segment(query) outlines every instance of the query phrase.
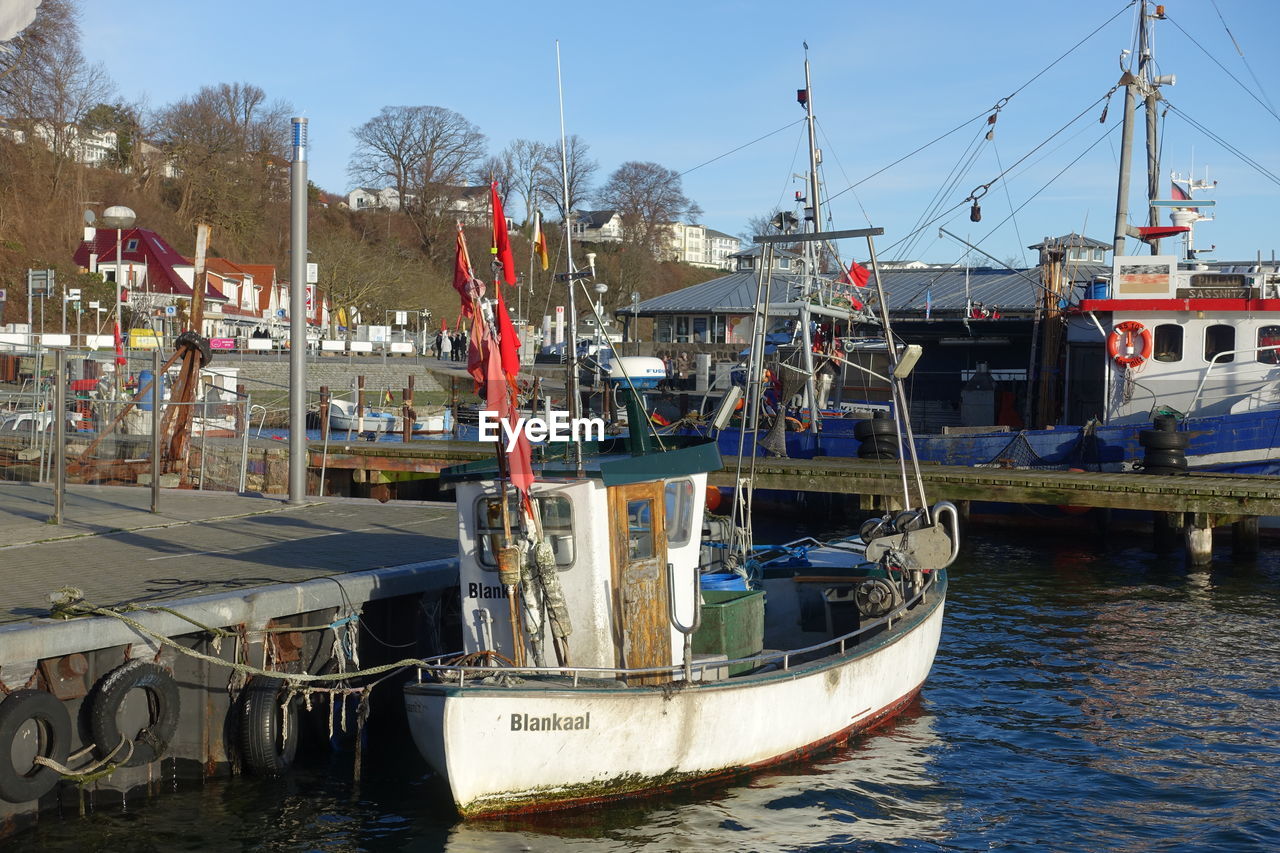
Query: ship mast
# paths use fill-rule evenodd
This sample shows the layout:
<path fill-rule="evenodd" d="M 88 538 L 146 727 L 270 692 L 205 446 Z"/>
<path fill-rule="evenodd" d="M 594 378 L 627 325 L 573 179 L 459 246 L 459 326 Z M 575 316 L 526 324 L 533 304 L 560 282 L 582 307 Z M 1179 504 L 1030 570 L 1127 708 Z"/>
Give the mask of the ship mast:
<path fill-rule="evenodd" d="M 1155 75 L 1150 21 L 1164 18 L 1163 6 L 1157 5 L 1153 14 L 1148 14 L 1148 0 L 1139 0 L 1138 31 L 1139 42 L 1136 56 L 1129 57 L 1129 65 L 1117 85 L 1125 87 L 1125 95 L 1113 251 L 1113 258 L 1126 255 L 1125 237 L 1143 238 L 1141 232 L 1128 224 L 1130 183 L 1135 111 L 1138 97 L 1142 97 L 1146 120 L 1148 223 L 1152 228 L 1159 225 L 1157 206 L 1153 203 L 1159 196 L 1159 150 L 1157 132 L 1157 103 L 1160 99 L 1159 86 L 1174 85 L 1174 75 Z M 1149 243 L 1151 254 L 1159 254 L 1159 240 L 1152 238 Z"/>
<path fill-rule="evenodd" d="M 818 166 L 820 162 L 820 153 L 817 147 L 809 61 L 805 42 L 805 88 L 802 93 L 806 115 L 809 149 L 808 204 L 804 212 L 811 233 L 821 232 L 821 211 Z M 801 293 L 799 315 L 802 330 L 803 368 L 805 375 L 805 391 L 812 426 L 818 446 L 821 447 L 821 415 L 816 390 L 812 337 L 810 332 L 811 316 L 809 299 L 813 288 L 804 288 Z M 805 242 L 806 278 L 816 285 L 818 273 L 818 259 L 821 253 L 821 244 L 814 242 Z"/>

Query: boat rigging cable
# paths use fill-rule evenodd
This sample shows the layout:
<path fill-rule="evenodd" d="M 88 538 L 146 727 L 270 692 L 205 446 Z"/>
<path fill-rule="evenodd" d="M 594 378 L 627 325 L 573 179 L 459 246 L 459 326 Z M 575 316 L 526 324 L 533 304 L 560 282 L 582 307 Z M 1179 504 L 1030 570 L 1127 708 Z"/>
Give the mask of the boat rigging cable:
<path fill-rule="evenodd" d="M 836 198 L 921 152 L 973 122 L 1003 108 L 1013 98 L 1092 38 L 1132 6 L 1136 4 L 1138 0 L 1130 0 L 1122 8 L 1061 55 L 1039 71 L 1007 96 L 998 101 L 992 108 L 986 109 L 949 130 L 838 192 L 828 195 L 826 199 L 828 204 Z"/>
<path fill-rule="evenodd" d="M 1242 162 L 1252 167 L 1261 175 L 1276 184 L 1280 186 L 1280 177 L 1263 166 L 1258 162 L 1193 118 L 1166 99 L 1165 102 L 1168 108 L 1193 127 L 1238 157 Z"/>
<path fill-rule="evenodd" d="M 1261 98 L 1251 90 L 1190 34 L 1175 21 L 1166 14 L 1164 20 L 1171 23 L 1244 91 L 1257 102 L 1273 117 L 1280 121 L 1280 114 L 1272 107 L 1260 82 L 1245 58 L 1242 50 L 1223 20 L 1223 26 L 1253 79 L 1264 96 Z M 1215 10 L 1217 10 L 1216 2 L 1214 2 Z M 1219 10 L 1219 19 L 1221 15 Z"/>

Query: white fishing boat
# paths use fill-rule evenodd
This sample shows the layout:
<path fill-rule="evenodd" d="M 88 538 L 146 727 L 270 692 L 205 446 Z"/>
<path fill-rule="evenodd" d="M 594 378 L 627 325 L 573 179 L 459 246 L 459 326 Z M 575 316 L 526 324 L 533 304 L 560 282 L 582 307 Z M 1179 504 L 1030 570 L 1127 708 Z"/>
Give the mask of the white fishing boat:
<path fill-rule="evenodd" d="M 709 777 L 727 776 L 803 757 L 886 720 L 910 702 L 925 681 L 937 651 L 947 588 L 946 567 L 956 552 L 954 509 L 944 505 L 903 521 L 911 532 L 889 534 L 883 527 L 869 544 L 857 537 L 809 549 L 805 566 L 763 567 L 762 590 L 701 590 L 700 555 L 708 543 L 702 535 L 707 472 L 721 467 L 713 445 L 599 460 L 585 477 L 542 475 L 530 495 L 541 537 L 504 533 L 519 513 L 514 494 L 499 478 L 459 483 L 460 588 L 465 643 L 461 653 L 429 661 L 405 690 L 410 729 L 425 759 L 447 782 L 457 809 L 464 817 L 554 809 L 669 789 Z M 825 617 L 805 621 L 805 591 L 825 604 Z"/>
<path fill-rule="evenodd" d="M 496 465 L 471 462 L 441 475 L 457 488 L 462 649 L 423 662 L 404 694 L 411 733 L 422 755 L 447 784 L 457 811 L 466 817 L 557 809 L 649 793 L 802 758 L 890 718 L 910 702 L 926 679 L 938 649 L 948 582 L 946 570 L 958 551 L 957 513 L 949 503 L 927 507 L 917 464 L 902 459 L 902 507 L 917 507 L 864 524 L 861 535 L 830 543 L 798 542 L 776 551 L 777 559 L 753 545 L 750 472 L 739 468 L 733 519 L 707 516 L 708 474 L 723 467 L 714 442 L 657 448 L 638 390 L 618 388 L 628 406 L 628 454 L 585 459 L 581 444 L 564 445 L 564 460 L 529 469 L 528 446 L 511 445 Z M 758 278 L 746 411 L 757 411 L 763 387 L 768 274 Z M 483 375 L 496 377 L 486 388 L 487 407 L 510 419 L 517 406 L 504 387 L 498 385 L 493 326 L 502 327 L 499 305 L 496 324 L 481 312 L 481 338 L 491 341 Z M 881 228 L 851 232 L 816 232 L 757 238 L 769 253 L 781 239 L 819 243 L 852 237 L 874 238 Z M 568 364 L 570 419 L 582 414 L 575 354 Z M 890 381 L 898 401 L 911 363 L 893 353 Z M 568 245 L 569 316 L 574 317 L 574 284 L 592 275 L 576 271 Z M 467 292 L 477 290 L 460 236 L 457 269 L 468 272 Z M 576 329 L 569 325 L 568 352 L 576 354 Z M 472 297 L 471 311 L 483 312 L 485 304 Z"/>

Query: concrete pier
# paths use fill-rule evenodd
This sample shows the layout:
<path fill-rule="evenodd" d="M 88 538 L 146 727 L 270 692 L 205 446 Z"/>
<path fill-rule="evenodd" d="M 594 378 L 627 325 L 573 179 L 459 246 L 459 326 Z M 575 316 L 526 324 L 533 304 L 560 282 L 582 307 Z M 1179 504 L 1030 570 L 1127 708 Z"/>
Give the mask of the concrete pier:
<path fill-rule="evenodd" d="M 240 769 L 235 709 L 247 675 L 233 671 L 232 663 L 283 672 L 316 673 L 331 665 L 335 639 L 352 642 L 365 666 L 413 657 L 422 627 L 420 613 L 437 605 L 442 591 L 456 584 L 456 509 L 452 504 L 331 499 L 290 506 L 280 499 L 173 490 L 162 492 L 159 514 L 151 514 L 148 488 L 71 486 L 65 497 L 62 526 L 48 523 L 53 507 L 52 489 L 40 485 L 0 483 L 0 676 L 0 715 L 7 700 L 20 705 L 20 690 L 53 694 L 70 719 L 70 755 L 94 744 L 90 721 L 104 701 L 104 678 L 129 662 L 142 662 L 172 685 L 180 709 L 173 737 L 158 747 L 162 759 L 116 769 L 83 784 L 87 793 L 124 790 L 175 775 L 197 777 Z M 64 780 L 29 802 L 0 798 L 0 836 L 20 827 L 40 809 L 82 796 L 74 782 Z M 125 613 L 134 625 L 108 615 L 54 619 L 49 596 L 67 585 L 83 590 L 84 600 L 103 607 L 135 606 Z M 122 732 L 146 742 L 148 695 L 141 685 L 118 696 Z M 38 728 L 31 722 L 0 748 L 30 759 L 38 747 Z M 93 764 L 101 750 L 66 765 L 71 771 Z"/>

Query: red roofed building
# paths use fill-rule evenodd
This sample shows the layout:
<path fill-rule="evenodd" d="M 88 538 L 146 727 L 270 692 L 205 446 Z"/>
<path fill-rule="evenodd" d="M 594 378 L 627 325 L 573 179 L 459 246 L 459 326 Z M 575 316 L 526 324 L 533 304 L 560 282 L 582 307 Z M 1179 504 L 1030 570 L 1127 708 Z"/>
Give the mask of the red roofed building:
<path fill-rule="evenodd" d="M 120 279 L 129 293 L 128 302 L 135 312 L 135 326 L 154 325 L 146 320 L 163 315 L 164 307 L 187 301 L 186 314 L 193 292 L 194 262 L 176 252 L 157 233 L 141 228 L 126 229 L 121 233 L 119 269 L 116 261 L 117 233 L 114 229 L 86 228 L 85 237 L 73 256 L 81 269 L 102 274 L 106 282 Z M 289 284 L 277 280 L 274 265 L 237 263 L 224 258 L 206 258 L 204 318 L 202 333 L 210 337 L 248 337 L 264 330 L 277 340 L 288 337 Z M 312 298 L 307 323 L 322 329 L 328 324 L 329 308 L 326 300 Z"/>

